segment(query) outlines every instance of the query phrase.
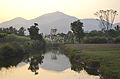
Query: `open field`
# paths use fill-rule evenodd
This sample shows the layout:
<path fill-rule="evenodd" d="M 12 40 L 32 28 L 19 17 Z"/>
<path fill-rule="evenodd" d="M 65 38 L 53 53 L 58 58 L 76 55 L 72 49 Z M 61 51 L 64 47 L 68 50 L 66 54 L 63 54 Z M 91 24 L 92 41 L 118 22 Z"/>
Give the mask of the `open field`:
<path fill-rule="evenodd" d="M 105 79 L 120 79 L 120 44 L 66 44 L 63 49 L 68 50 L 68 55 L 70 58 L 70 55 L 73 55 L 77 57 L 79 56 L 81 60 L 82 59 L 85 63 L 89 64 L 93 62 L 97 62 L 100 63 L 100 68 L 99 68 Z"/>

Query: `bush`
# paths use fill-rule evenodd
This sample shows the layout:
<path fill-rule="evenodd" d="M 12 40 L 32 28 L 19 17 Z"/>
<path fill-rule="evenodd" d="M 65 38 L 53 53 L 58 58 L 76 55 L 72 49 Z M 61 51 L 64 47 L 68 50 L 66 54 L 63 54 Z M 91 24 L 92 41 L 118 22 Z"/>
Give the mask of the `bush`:
<path fill-rule="evenodd" d="M 120 36 L 119 36 L 115 38 L 115 43 L 120 43 Z"/>
<path fill-rule="evenodd" d="M 8 35 L 5 33 L 0 33 L 0 38 L 3 38 Z"/>
<path fill-rule="evenodd" d="M 83 39 L 83 43 L 93 43 L 91 44 L 95 43 L 99 44 L 103 43 L 107 43 L 107 38 L 105 37 L 101 37 L 95 36 L 93 37 L 87 37 Z"/>
<path fill-rule="evenodd" d="M 24 51 L 22 47 L 17 43 L 15 42 L 11 42 L 13 43 L 8 43 L 1 46 L 0 49 L 0 56 L 3 56 L 4 58 L 13 56 L 17 56 L 23 53 L 24 53 Z"/>
<path fill-rule="evenodd" d="M 24 43 L 24 47 L 26 52 L 28 52 L 32 50 L 35 50 L 44 49 L 46 45 L 46 43 L 43 39 L 42 41 L 38 40 L 31 40 L 33 41 L 28 41 Z"/>

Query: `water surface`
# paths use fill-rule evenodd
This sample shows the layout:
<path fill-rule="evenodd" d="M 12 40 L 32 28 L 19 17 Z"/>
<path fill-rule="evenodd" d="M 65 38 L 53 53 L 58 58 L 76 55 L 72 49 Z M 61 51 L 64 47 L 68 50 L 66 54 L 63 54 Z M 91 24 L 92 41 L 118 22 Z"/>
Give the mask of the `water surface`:
<path fill-rule="evenodd" d="M 72 65 L 68 57 L 67 57 L 63 54 L 57 49 L 51 49 L 53 50 L 49 50 L 44 52 L 35 52 L 34 54 L 34 52 L 30 54 L 24 56 L 20 59 L 15 60 L 17 59 L 16 58 L 11 60 L 6 60 L 2 66 L 0 66 L 1 67 L 0 74 L 0 79 L 100 79 L 99 76 L 90 75 L 83 69 L 82 68 L 79 72 L 72 69 L 71 70 Z M 5 62 L 9 62 L 7 61 L 11 61 L 9 63 L 11 64 L 5 64 Z M 15 62 L 16 60 L 17 62 L 17 63 Z M 76 66 L 79 67 L 81 66 Z M 81 68 L 76 68 L 79 69 Z"/>

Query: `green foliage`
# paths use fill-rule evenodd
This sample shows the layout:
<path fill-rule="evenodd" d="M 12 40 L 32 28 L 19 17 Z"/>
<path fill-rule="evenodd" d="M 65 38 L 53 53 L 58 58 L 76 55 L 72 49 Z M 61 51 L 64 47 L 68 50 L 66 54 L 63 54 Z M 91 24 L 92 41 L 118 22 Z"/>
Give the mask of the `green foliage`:
<path fill-rule="evenodd" d="M 115 43 L 120 43 L 120 36 L 119 36 L 115 38 Z"/>
<path fill-rule="evenodd" d="M 77 57 L 75 58 L 79 57 L 79 59 L 83 60 L 86 64 L 94 67 L 94 69 L 97 65 L 98 66 L 103 76 L 108 79 L 120 79 L 120 67 L 119 69 L 120 65 L 120 45 L 112 44 L 86 44 L 80 45 L 82 44 L 77 45 L 79 44 L 75 45 L 74 44 L 72 45 L 65 45 L 67 49 L 68 50 L 70 51 L 68 55 L 70 58 L 71 54 L 73 57 L 73 55 Z M 69 49 L 73 49 L 73 48 L 77 51 L 71 50 Z M 63 47 L 62 49 L 64 49 Z"/>
<path fill-rule="evenodd" d="M 15 42 L 11 42 L 13 43 L 7 43 L 1 46 L 0 49 L 0 56 L 3 56 L 4 58 L 14 56 L 20 55 L 20 54 L 24 53 L 24 51 L 22 47 L 17 43 Z"/>
<path fill-rule="evenodd" d="M 8 28 L 0 28 L 0 33 L 4 33 L 13 34 L 17 34 L 17 29 L 12 27 L 12 26 Z"/>
<path fill-rule="evenodd" d="M 93 36 L 95 37 L 86 37 L 83 39 L 83 43 L 87 43 L 98 44 L 96 43 L 100 44 L 103 43 L 107 43 L 107 38 L 103 36 L 104 37 Z"/>
<path fill-rule="evenodd" d="M 2 32 L 2 34 L 4 37 L 5 38 L 0 38 L 0 42 L 5 42 L 3 43 L 15 41 L 18 42 L 22 42 L 29 41 L 31 39 L 29 37 L 23 36 L 19 36 L 15 34 L 8 34 L 4 33 L 4 35 Z M 1 35 L 1 32 L 0 34 Z"/>
<path fill-rule="evenodd" d="M 0 33 L 1 33 L 14 34 L 22 36 L 23 36 L 26 34 L 23 32 L 27 31 L 23 28 L 25 27 L 21 27 L 18 31 L 15 27 L 14 29 L 12 26 L 8 28 L 0 28 Z"/>
<path fill-rule="evenodd" d="M 24 43 L 24 48 L 26 52 L 28 52 L 32 50 L 37 50 L 44 49 L 46 45 L 46 43 L 43 39 L 43 41 L 35 40 L 31 40 L 33 41 L 28 41 Z"/>
<path fill-rule="evenodd" d="M 105 34 L 101 31 L 98 31 L 94 30 L 88 33 L 86 33 L 87 38 L 88 37 L 99 36 L 103 36 Z"/>
<path fill-rule="evenodd" d="M 85 37 L 84 36 L 84 32 L 82 26 L 83 28 L 83 24 L 84 23 L 80 22 L 80 20 L 78 20 L 72 23 L 71 24 L 71 29 L 73 32 L 79 43 L 81 42 L 81 38 Z"/>
<path fill-rule="evenodd" d="M 6 36 L 8 35 L 5 33 L 0 33 L 0 39 L 5 37 Z"/>
<path fill-rule="evenodd" d="M 67 31 L 69 32 L 66 34 L 67 39 L 67 43 L 74 43 L 74 36 L 72 32 L 71 31 Z"/>

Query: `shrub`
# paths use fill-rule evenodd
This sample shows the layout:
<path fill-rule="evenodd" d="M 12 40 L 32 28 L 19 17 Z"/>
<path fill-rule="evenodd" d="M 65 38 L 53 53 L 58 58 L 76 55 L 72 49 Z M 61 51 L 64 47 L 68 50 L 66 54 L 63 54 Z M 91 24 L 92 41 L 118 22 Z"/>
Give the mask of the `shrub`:
<path fill-rule="evenodd" d="M 46 44 L 46 43 L 43 39 L 42 41 L 38 40 L 31 40 L 33 41 L 28 41 L 24 43 L 24 47 L 26 52 L 28 52 L 32 50 L 43 49 L 45 48 Z"/>
<path fill-rule="evenodd" d="M 95 43 L 99 44 L 103 43 L 107 43 L 107 38 L 105 37 L 101 37 L 95 36 L 93 37 L 87 37 L 83 39 L 83 43 Z"/>
<path fill-rule="evenodd" d="M 0 55 L 4 57 L 4 58 L 13 56 L 17 56 L 23 53 L 24 53 L 24 51 L 22 47 L 17 43 L 15 42 L 11 42 L 13 43 L 8 43 L 1 46 L 0 49 Z"/>
<path fill-rule="evenodd" d="M 115 43 L 120 43 L 120 36 L 119 36 L 115 38 Z"/>
<path fill-rule="evenodd" d="M 5 33 L 0 33 L 0 38 L 3 38 L 8 35 Z"/>

